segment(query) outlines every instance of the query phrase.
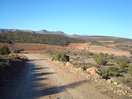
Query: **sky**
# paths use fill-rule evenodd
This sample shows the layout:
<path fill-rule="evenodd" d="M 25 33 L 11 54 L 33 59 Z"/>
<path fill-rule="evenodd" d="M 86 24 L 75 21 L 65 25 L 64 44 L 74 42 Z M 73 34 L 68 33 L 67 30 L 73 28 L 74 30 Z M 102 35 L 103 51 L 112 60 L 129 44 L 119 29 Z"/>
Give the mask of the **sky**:
<path fill-rule="evenodd" d="M 73 35 L 71 34 L 86 35 L 95 35 L 112 36 L 128 38 L 132 38 L 132 0 L 0 0 L 0 28 L 9 29 L 17 29 L 36 30 L 62 31 L 68 34 Z"/>

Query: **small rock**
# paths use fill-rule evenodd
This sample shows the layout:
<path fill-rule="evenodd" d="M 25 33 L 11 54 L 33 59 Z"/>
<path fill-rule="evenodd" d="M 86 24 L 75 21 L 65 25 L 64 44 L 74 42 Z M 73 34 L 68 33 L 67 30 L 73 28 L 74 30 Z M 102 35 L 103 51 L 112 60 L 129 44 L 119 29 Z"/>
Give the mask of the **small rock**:
<path fill-rule="evenodd" d="M 118 85 L 118 83 L 116 82 L 112 83 L 115 85 Z"/>
<path fill-rule="evenodd" d="M 66 62 L 66 66 L 73 67 L 73 64 L 69 62 Z"/>
<path fill-rule="evenodd" d="M 132 97 L 132 94 L 130 94 L 129 97 Z"/>
<path fill-rule="evenodd" d="M 126 95 L 126 93 L 122 90 L 118 90 L 117 92 L 123 94 L 121 95 Z"/>
<path fill-rule="evenodd" d="M 114 91 L 114 94 L 116 94 L 116 91 Z"/>
<path fill-rule="evenodd" d="M 98 82 L 98 80 L 95 80 L 95 82 Z"/>
<path fill-rule="evenodd" d="M 83 71 L 83 68 L 81 67 L 77 69 L 80 71 Z"/>
<path fill-rule="evenodd" d="M 99 72 L 97 68 L 95 67 L 90 67 L 92 68 L 88 68 L 86 71 L 86 72 L 91 74 L 94 75 L 98 74 Z"/>
<path fill-rule="evenodd" d="M 112 83 L 114 82 L 110 79 L 108 79 L 107 81 L 108 83 Z"/>
<path fill-rule="evenodd" d="M 126 93 L 124 92 L 122 92 L 122 95 L 126 95 Z"/>
<path fill-rule="evenodd" d="M 57 99 L 61 99 L 59 98 L 54 98 Z"/>
<path fill-rule="evenodd" d="M 123 87 L 123 84 L 119 84 L 118 87 Z"/>

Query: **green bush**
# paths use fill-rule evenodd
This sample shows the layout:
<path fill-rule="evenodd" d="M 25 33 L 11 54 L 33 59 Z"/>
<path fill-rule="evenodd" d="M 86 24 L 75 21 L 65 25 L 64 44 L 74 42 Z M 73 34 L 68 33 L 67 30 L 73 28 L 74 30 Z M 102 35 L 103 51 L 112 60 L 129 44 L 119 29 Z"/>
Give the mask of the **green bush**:
<path fill-rule="evenodd" d="M 74 53 L 75 56 L 77 56 L 77 53 Z"/>
<path fill-rule="evenodd" d="M 89 51 L 86 55 L 87 58 L 89 58 L 93 56 L 94 54 L 90 52 Z"/>
<path fill-rule="evenodd" d="M 60 52 L 56 52 L 55 55 L 54 55 L 52 60 L 64 62 L 66 62 L 70 60 L 69 56 L 67 56 L 64 52 L 58 51 Z"/>
<path fill-rule="evenodd" d="M 116 67 L 108 67 L 100 70 L 100 74 L 103 78 L 107 79 L 113 76 L 117 76 L 116 77 L 121 75 L 118 73 L 118 70 L 120 70 Z"/>
<path fill-rule="evenodd" d="M 95 62 L 99 65 L 106 65 L 108 61 L 107 60 L 105 55 L 101 53 L 101 54 L 94 56 Z"/>
<path fill-rule="evenodd" d="M 15 50 L 14 53 L 20 53 L 20 50 Z"/>
<path fill-rule="evenodd" d="M 110 59 L 114 59 L 114 55 L 108 55 L 107 58 Z"/>
<path fill-rule="evenodd" d="M 128 65 L 128 61 L 126 59 L 120 58 L 116 58 L 115 61 L 120 67 L 121 70 L 126 70 L 126 68 Z"/>
<path fill-rule="evenodd" d="M 2 46 L 4 47 L 0 47 L 0 55 L 6 55 L 10 54 L 10 51 L 8 47 Z"/>

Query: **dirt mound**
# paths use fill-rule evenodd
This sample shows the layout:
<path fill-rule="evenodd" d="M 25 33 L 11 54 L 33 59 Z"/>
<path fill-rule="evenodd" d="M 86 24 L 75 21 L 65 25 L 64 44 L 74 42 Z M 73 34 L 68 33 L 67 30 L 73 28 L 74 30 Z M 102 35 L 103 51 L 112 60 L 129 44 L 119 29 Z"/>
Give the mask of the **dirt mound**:
<path fill-rule="evenodd" d="M 66 47 L 72 47 L 70 48 L 76 49 L 83 50 L 87 48 L 88 45 L 89 47 L 90 43 L 71 43 Z"/>

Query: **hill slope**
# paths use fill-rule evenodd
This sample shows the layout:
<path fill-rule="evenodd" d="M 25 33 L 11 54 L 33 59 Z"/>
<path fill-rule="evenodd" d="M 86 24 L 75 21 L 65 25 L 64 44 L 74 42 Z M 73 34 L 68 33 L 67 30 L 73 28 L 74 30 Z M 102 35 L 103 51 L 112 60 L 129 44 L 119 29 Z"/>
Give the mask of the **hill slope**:
<path fill-rule="evenodd" d="M 117 37 L 103 36 L 84 36 L 80 37 L 76 37 L 83 40 L 94 42 L 103 41 L 114 41 L 116 43 L 121 43 L 128 42 L 132 42 L 132 39 L 122 38 Z"/>
<path fill-rule="evenodd" d="M 70 43 L 74 43 L 83 42 L 85 41 L 73 38 L 68 37 L 63 35 L 55 34 L 35 34 L 27 32 L 19 31 L 14 31 L 16 32 L 12 32 L 0 33 L 0 42 L 6 43 L 10 42 L 17 43 L 39 43 L 43 44 L 58 45 L 63 45 L 63 46 L 68 44 Z"/>

